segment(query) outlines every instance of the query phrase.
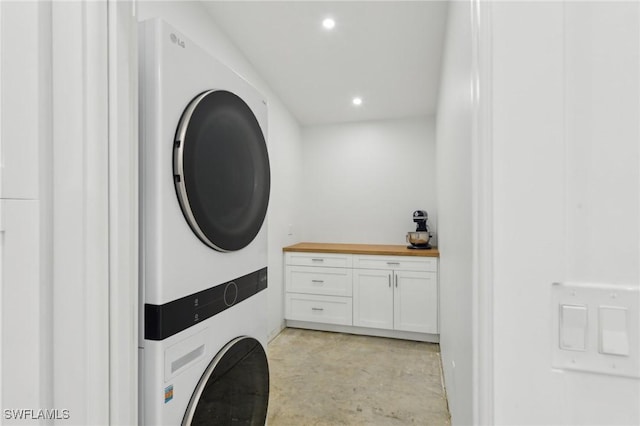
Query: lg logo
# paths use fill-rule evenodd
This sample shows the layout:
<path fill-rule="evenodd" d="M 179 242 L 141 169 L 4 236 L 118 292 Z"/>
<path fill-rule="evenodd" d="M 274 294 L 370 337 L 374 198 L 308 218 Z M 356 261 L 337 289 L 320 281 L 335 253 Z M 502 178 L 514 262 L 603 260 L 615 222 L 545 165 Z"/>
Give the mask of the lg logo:
<path fill-rule="evenodd" d="M 182 47 L 183 48 L 185 48 L 185 44 L 184 41 L 179 38 L 173 33 L 171 33 L 170 36 L 171 41 L 176 44 Z"/>

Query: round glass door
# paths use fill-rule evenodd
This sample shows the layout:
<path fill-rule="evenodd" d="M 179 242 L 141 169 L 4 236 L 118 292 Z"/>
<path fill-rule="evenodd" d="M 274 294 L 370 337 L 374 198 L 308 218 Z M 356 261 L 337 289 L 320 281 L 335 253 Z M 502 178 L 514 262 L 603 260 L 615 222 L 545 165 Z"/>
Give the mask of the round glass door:
<path fill-rule="evenodd" d="M 239 337 L 226 345 L 208 366 L 193 394 L 184 417 L 183 426 L 192 425 L 226 425 L 231 424 L 264 426 L 266 421 L 269 392 L 269 374 L 266 354 L 261 344 L 255 339 L 248 337 Z"/>
<path fill-rule="evenodd" d="M 219 251 L 234 251 L 244 248 L 253 241 L 264 221 L 268 205 L 270 188 L 270 169 L 265 139 L 257 119 L 248 105 L 238 96 L 228 91 L 210 90 L 199 95 L 192 101 L 184 112 L 177 130 L 174 148 L 173 174 L 176 190 L 182 211 L 193 232 L 207 245 Z"/>

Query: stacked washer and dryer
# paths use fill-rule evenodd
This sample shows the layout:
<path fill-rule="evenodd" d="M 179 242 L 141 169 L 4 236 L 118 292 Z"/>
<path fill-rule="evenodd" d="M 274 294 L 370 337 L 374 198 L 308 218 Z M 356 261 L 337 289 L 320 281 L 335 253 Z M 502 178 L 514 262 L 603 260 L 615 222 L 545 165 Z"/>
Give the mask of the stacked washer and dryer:
<path fill-rule="evenodd" d="M 267 107 L 264 98 L 243 79 L 162 20 L 154 19 L 142 23 L 140 28 L 141 230 L 140 424 L 157 425 L 244 424 L 263 425 L 266 420 L 269 390 L 269 373 L 266 355 L 267 247 L 265 217 L 269 198 L 270 174 L 266 142 Z"/>

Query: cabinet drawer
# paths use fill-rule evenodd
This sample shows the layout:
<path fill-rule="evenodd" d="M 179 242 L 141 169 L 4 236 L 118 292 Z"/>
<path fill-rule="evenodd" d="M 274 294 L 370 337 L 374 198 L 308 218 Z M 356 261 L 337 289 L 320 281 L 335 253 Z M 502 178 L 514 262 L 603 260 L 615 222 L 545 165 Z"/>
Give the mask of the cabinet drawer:
<path fill-rule="evenodd" d="M 437 272 L 438 264 L 437 258 L 432 258 L 412 256 L 389 256 L 367 255 L 354 255 L 353 268 L 370 269 L 403 270 L 408 271 L 422 271 Z"/>
<path fill-rule="evenodd" d="M 313 253 L 309 253 L 289 252 L 285 254 L 285 259 L 286 265 L 308 266 L 327 267 L 350 268 L 352 267 L 352 254 Z"/>
<path fill-rule="evenodd" d="M 352 269 L 340 268 L 312 267 L 300 266 L 286 266 L 286 291 L 291 292 L 322 295 L 347 296 L 352 296 Z"/>
<path fill-rule="evenodd" d="M 285 303 L 286 319 L 304 321 L 344 325 L 352 325 L 352 300 L 350 297 L 328 296 L 309 295 L 305 294 L 287 293 Z"/>

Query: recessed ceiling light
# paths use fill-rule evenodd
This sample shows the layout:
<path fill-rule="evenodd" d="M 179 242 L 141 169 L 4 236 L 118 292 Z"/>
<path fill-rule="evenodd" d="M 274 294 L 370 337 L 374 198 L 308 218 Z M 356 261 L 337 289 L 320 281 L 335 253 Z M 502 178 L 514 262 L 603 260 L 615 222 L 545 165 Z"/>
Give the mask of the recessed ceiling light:
<path fill-rule="evenodd" d="M 359 97 L 354 97 L 352 101 L 353 105 L 354 105 L 358 106 L 362 104 L 362 99 Z"/>
<path fill-rule="evenodd" d="M 327 18 L 322 21 L 322 23 L 323 27 L 328 30 L 330 30 L 334 28 L 335 26 L 335 20 L 331 18 Z"/>

